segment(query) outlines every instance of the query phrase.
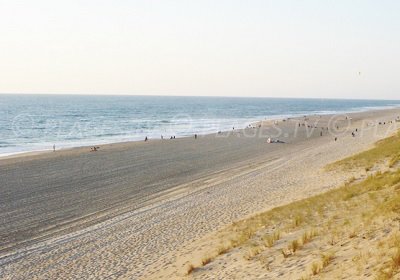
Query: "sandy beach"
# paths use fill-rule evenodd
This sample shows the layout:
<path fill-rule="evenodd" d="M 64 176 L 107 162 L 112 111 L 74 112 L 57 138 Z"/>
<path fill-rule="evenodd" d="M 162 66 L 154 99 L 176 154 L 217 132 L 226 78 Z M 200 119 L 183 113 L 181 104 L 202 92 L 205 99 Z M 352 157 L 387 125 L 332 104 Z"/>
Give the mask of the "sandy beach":
<path fill-rule="evenodd" d="M 257 127 L 197 137 L 104 145 L 96 153 L 86 147 L 54 152 L 11 157 L 0 159 L 0 279 L 181 279 L 186 277 L 182 274 L 188 253 L 204 238 L 235 221 L 264 210 L 337 187 L 351 177 L 351 172 L 326 172 L 323 168 L 330 163 L 366 149 L 377 141 L 394 133 L 400 125 L 394 121 L 400 114 L 399 108 L 334 116 L 310 116 L 270 122 L 259 122 Z M 268 137 L 282 142 L 268 144 Z"/>

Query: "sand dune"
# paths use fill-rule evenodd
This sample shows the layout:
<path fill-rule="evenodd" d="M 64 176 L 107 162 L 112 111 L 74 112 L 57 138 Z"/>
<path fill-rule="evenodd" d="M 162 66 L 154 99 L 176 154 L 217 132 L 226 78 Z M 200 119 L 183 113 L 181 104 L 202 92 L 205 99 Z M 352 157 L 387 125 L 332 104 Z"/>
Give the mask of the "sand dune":
<path fill-rule="evenodd" d="M 275 135 L 278 130 L 265 122 L 261 129 L 250 129 L 203 137 L 168 140 L 154 140 L 147 143 L 127 143 L 102 146 L 99 152 L 91 153 L 87 147 L 59 152 L 6 159 L 0 161 L 0 219 L 0 279 L 131 279 L 180 278 L 185 265 L 181 260 L 198 240 L 234 221 L 263 210 L 336 187 L 349 178 L 350 174 L 339 172 L 326 173 L 322 169 L 326 164 L 367 148 L 376 141 L 387 136 L 397 128 L 398 123 L 391 124 L 387 122 L 396 118 L 400 111 L 394 109 L 351 114 L 351 122 L 342 116 L 338 124 L 342 126 L 349 122 L 350 129 L 338 137 L 338 141 L 327 131 L 319 127 L 328 127 L 331 116 L 310 116 L 307 123 L 318 126 L 316 130 L 298 125 L 299 120 L 293 119 L 278 123 L 279 137 L 285 144 L 266 144 L 266 137 Z M 372 121 L 385 121 L 386 125 L 366 125 Z M 350 133 L 357 128 L 359 132 L 353 138 Z"/>

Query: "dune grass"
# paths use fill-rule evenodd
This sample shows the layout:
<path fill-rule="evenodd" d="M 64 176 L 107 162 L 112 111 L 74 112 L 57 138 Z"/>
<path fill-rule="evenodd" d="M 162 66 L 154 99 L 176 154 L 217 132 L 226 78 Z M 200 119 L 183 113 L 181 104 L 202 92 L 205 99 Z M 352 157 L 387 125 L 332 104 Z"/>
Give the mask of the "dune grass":
<path fill-rule="evenodd" d="M 367 171 L 371 170 L 375 164 L 389 160 L 389 167 L 394 167 L 400 160 L 400 131 L 394 135 L 377 142 L 373 148 L 337 162 L 330 164 L 325 168 L 328 170 L 334 170 L 338 168 L 347 169 L 351 169 L 357 167 L 363 167 Z"/>
<path fill-rule="evenodd" d="M 311 272 L 313 276 L 317 275 L 321 270 L 321 266 L 320 262 L 316 262 L 318 261 L 314 262 L 311 265 Z"/>
<path fill-rule="evenodd" d="M 312 239 L 316 237 L 317 235 L 318 237 L 318 232 L 314 229 L 310 229 L 312 230 L 305 231 L 302 236 L 301 239 L 301 243 L 302 245 L 306 245 L 308 243 L 312 241 Z"/>
<path fill-rule="evenodd" d="M 272 234 L 266 235 L 262 237 L 263 241 L 264 241 L 264 245 L 267 247 L 272 247 L 275 243 L 277 241 L 281 238 L 281 233 L 278 229 L 278 231 L 276 231 Z"/>
<path fill-rule="evenodd" d="M 220 237 L 226 244 L 223 248 L 219 248 L 213 256 L 209 257 L 207 264 L 219 256 L 234 249 L 245 250 L 244 258 L 250 261 L 258 257 L 262 258 L 263 252 L 269 250 L 273 250 L 277 243 L 286 233 L 297 231 L 301 232 L 297 238 L 278 242 L 287 244 L 280 244 L 279 250 L 285 259 L 293 257 L 297 251 L 301 250 L 316 239 L 325 240 L 327 244 L 333 248 L 339 241 L 356 239 L 360 228 L 365 232 L 379 219 L 397 219 L 400 215 L 400 169 L 391 169 L 385 172 L 377 171 L 360 181 L 355 178 L 338 188 L 319 195 L 304 199 L 282 206 L 235 223 L 223 231 Z M 379 142 L 370 150 L 351 157 L 334 164 L 328 167 L 338 166 L 348 168 L 371 168 L 377 163 L 389 159 L 390 167 L 395 167 L 400 158 L 400 133 Z M 400 241 L 376 240 L 376 247 L 387 260 L 377 264 L 377 279 L 389 279 L 400 271 Z M 314 260 L 309 266 L 311 274 L 305 277 L 320 274 L 332 263 L 336 260 L 334 251 L 321 251 L 319 259 Z M 269 228 L 273 228 L 273 231 L 263 232 Z M 355 263 L 360 259 L 354 258 Z"/>
<path fill-rule="evenodd" d="M 332 261 L 334 257 L 334 252 L 326 252 L 321 255 L 321 259 L 322 267 L 324 268 L 328 266 Z"/>

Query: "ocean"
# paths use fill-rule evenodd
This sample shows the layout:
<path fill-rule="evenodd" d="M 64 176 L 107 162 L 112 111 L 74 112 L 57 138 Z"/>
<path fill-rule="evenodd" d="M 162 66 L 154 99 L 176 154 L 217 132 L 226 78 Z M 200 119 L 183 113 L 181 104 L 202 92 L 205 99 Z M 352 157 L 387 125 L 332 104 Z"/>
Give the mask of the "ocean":
<path fill-rule="evenodd" d="M 166 139 L 171 136 L 182 137 L 197 134 L 214 133 L 234 128 L 243 128 L 252 122 L 264 119 L 271 119 L 316 114 L 329 114 L 362 111 L 372 109 L 386 108 L 400 106 L 400 100 L 395 101 L 385 100 L 344 100 L 320 99 L 251 98 L 201 97 L 123 96 L 55 95 L 13 95 L 0 95 L 0 156 L 4 156 L 23 152 L 51 150 L 54 143 L 57 149 L 108 143 L 143 140 L 146 136 L 150 139 L 160 139 L 162 134 Z"/>

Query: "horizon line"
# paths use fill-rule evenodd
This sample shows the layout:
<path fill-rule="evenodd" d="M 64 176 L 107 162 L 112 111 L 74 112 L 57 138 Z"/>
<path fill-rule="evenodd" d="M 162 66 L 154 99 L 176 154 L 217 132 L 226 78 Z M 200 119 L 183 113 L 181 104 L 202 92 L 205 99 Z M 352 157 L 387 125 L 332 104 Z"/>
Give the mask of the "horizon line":
<path fill-rule="evenodd" d="M 128 93 L 106 94 L 73 93 L 18 93 L 14 92 L 12 93 L 8 93 L 0 92 L 0 95 L 35 95 L 66 96 L 114 96 L 119 97 L 123 96 L 144 97 L 192 97 L 199 98 L 203 97 L 212 98 L 242 98 L 277 99 L 316 99 L 339 100 L 362 100 L 367 101 L 365 100 L 378 101 L 380 100 L 385 101 L 400 101 L 400 99 L 393 99 L 371 98 L 362 99 L 358 98 L 334 97 L 297 97 L 285 96 L 281 97 L 267 96 L 240 96 L 218 95 L 174 95 L 146 94 L 132 94 Z"/>

